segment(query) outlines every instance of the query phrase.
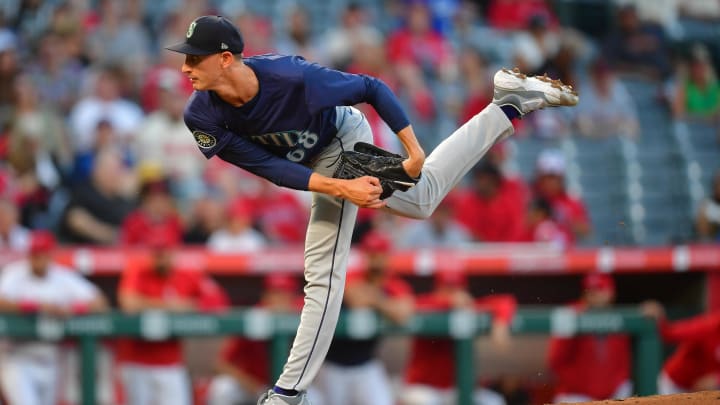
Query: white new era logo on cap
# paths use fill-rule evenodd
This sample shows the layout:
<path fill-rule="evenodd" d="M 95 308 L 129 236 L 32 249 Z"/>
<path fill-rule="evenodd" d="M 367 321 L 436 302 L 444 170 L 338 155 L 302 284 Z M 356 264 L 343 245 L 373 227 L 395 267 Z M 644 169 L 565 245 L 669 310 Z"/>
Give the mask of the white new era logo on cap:
<path fill-rule="evenodd" d="M 220 47 L 222 48 L 220 49 L 224 49 L 222 50 L 228 49 L 228 45 L 223 42 Z"/>

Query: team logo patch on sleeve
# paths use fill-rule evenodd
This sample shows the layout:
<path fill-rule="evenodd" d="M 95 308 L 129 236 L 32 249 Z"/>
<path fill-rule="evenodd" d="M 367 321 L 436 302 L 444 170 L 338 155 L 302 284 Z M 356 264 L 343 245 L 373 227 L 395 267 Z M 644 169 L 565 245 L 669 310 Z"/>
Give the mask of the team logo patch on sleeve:
<path fill-rule="evenodd" d="M 211 148 L 215 146 L 217 142 L 215 137 L 211 135 L 204 133 L 200 131 L 193 131 L 193 135 L 196 141 L 200 148 L 207 149 Z"/>

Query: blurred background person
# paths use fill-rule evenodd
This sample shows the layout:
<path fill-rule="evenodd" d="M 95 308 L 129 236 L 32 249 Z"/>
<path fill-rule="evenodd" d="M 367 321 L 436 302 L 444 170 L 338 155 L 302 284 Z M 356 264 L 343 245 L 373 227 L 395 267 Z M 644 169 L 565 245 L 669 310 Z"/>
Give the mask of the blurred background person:
<path fill-rule="evenodd" d="M 218 374 L 212 379 L 208 391 L 207 405 L 254 405 L 259 395 L 268 389 L 271 380 L 268 340 L 254 340 L 243 337 L 231 337 L 226 340 L 216 366 Z M 279 313 L 299 314 L 302 307 L 302 301 L 303 297 L 300 293 L 300 283 L 296 277 L 288 274 L 276 273 L 265 276 L 262 293 L 257 308 Z"/>
<path fill-rule="evenodd" d="M 151 310 L 158 310 L 172 312 L 215 311 L 227 308 L 228 300 L 224 292 L 212 279 L 196 269 L 183 268 L 174 257 L 173 251 L 177 248 L 176 240 L 172 236 L 158 234 L 152 239 L 147 241 L 146 245 L 150 250 L 148 259 L 134 262 L 130 261 L 121 276 L 118 293 L 119 306 L 126 313 L 135 314 Z M 116 354 L 119 363 L 123 390 L 128 405 L 191 405 L 190 382 L 183 358 L 181 340 L 176 337 L 158 341 L 148 341 L 140 339 L 123 339 L 118 341 Z"/>
<path fill-rule="evenodd" d="M 542 16 L 548 19 L 549 23 L 553 27 L 557 25 L 557 18 L 554 14 L 551 6 L 544 0 L 491 0 L 487 6 L 486 17 L 489 25 L 497 29 L 511 31 L 520 30 L 524 29 L 527 22 L 533 16 Z"/>
<path fill-rule="evenodd" d="M 28 247 L 30 243 L 30 231 L 19 223 L 19 214 L 17 206 L 14 203 L 7 199 L 0 198 L 0 249 L 5 249 L 17 251 L 25 251 Z"/>
<path fill-rule="evenodd" d="M 400 404 L 405 405 L 451 405 L 457 403 L 457 397 L 453 339 L 446 337 L 423 337 L 415 336 L 412 342 L 409 361 L 406 367 L 403 387 L 400 392 Z M 463 310 L 472 311 L 479 310 L 491 312 L 493 316 L 491 335 L 495 344 L 505 348 L 509 341 L 509 326 L 514 314 L 515 301 L 510 297 L 488 297 L 476 301 L 468 290 L 465 274 L 457 270 L 446 270 L 435 273 L 435 283 L 432 291 L 415 297 L 416 310 L 425 312 Z M 489 389 L 478 387 L 473 396 L 475 405 L 504 405 L 505 402 L 501 395 Z"/>
<path fill-rule="evenodd" d="M 139 74 L 147 68 L 150 49 L 150 35 L 143 22 L 144 0 L 132 0 L 121 2 L 110 0 L 100 0 L 98 6 L 99 21 L 89 33 L 87 43 L 90 58 L 98 65 L 113 65 L 122 66 L 123 70 L 133 75 L 135 80 L 139 78 Z"/>
<path fill-rule="evenodd" d="M 710 195 L 702 201 L 697 211 L 695 225 L 698 238 L 700 241 L 714 242 L 720 241 L 720 170 L 715 173 L 712 180 Z"/>
<path fill-rule="evenodd" d="M 253 223 L 253 210 L 250 204 L 246 201 L 242 199 L 238 199 L 230 204 L 226 211 L 227 211 L 225 226 L 217 230 L 211 234 L 207 242 L 207 247 L 212 251 L 222 253 L 226 253 L 255 252 L 267 246 L 266 239 L 263 234 L 252 227 Z"/>
<path fill-rule="evenodd" d="M 659 322 L 660 333 L 663 340 L 676 346 L 673 352 L 665 361 L 658 379 L 658 392 L 663 395 L 697 391 L 716 390 L 720 387 L 720 361 L 716 355 L 720 349 L 720 314 L 714 311 L 689 318 L 675 321 L 668 321 L 665 317 L 664 308 L 656 303 L 652 308 L 652 314 Z"/>
<path fill-rule="evenodd" d="M 556 384 L 556 393 L 554 399 L 555 403 L 576 402 L 583 402 L 608 399 L 621 399 L 629 397 L 633 391 L 631 376 L 631 345 L 630 336 L 625 334 L 585 334 L 569 336 L 553 336 L 550 341 L 548 351 L 548 363 L 555 376 Z M 611 276 L 603 274 L 588 274 L 582 281 L 583 292 L 579 301 L 567 308 L 575 313 L 593 310 L 606 310 L 611 309 L 615 299 L 615 284 Z"/>
<path fill-rule="evenodd" d="M 149 241 L 161 237 L 171 239 L 173 243 L 178 243 L 182 240 L 183 230 L 183 224 L 175 206 L 175 202 L 170 193 L 169 181 L 163 178 L 146 180 L 140 187 L 139 200 L 139 205 L 125 217 L 120 230 L 120 243 L 127 246 L 136 246 L 145 244 Z"/>
<path fill-rule="evenodd" d="M 530 242 L 534 242 L 547 243 L 556 249 L 563 250 L 570 247 L 570 238 L 566 230 L 561 227 L 554 219 L 552 208 L 551 204 L 545 199 L 539 198 L 532 201 L 529 207 L 527 217 L 526 234 L 524 240 Z"/>
<path fill-rule="evenodd" d="M 676 79 L 675 91 L 671 106 L 673 114 L 676 119 L 685 119 L 703 121 L 711 123 L 720 123 L 720 83 L 717 79 L 717 74 L 708 50 L 704 45 L 698 43 L 693 45 L 687 58 L 680 66 Z"/>
<path fill-rule="evenodd" d="M 591 225 L 587 210 L 581 198 L 568 192 L 565 185 L 566 162 L 563 153 L 556 149 L 546 149 L 539 154 L 536 164 L 533 185 L 533 193 L 535 198 L 542 198 L 549 202 L 552 208 L 553 218 L 567 233 L 569 237 L 569 243 L 574 243 L 588 237 L 591 232 Z"/>
<path fill-rule="evenodd" d="M 134 203 L 131 195 L 134 184 L 134 179 L 124 166 L 120 155 L 112 150 L 104 150 L 94 159 L 91 177 L 88 181 L 76 185 L 73 189 L 60 222 L 60 231 L 63 241 L 71 243 L 100 244 L 111 244 L 118 241 L 121 226 L 126 217 L 134 209 Z"/>
<path fill-rule="evenodd" d="M 203 196 L 192 202 L 190 210 L 185 226 L 183 238 L 184 243 L 194 245 L 205 245 L 212 234 L 222 228 L 225 224 L 226 215 L 227 211 L 224 205 L 224 200 L 213 191 L 207 195 Z"/>
<path fill-rule="evenodd" d="M 576 124 L 581 135 L 591 138 L 604 138 L 612 136 L 623 136 L 633 139 L 639 135 L 639 124 L 635 102 L 621 81 L 617 80 L 612 69 L 604 58 L 597 58 L 590 67 L 590 80 L 587 86 L 582 86 L 578 91 L 583 94 L 583 103 L 575 110 Z"/>
<path fill-rule="evenodd" d="M 285 31 L 280 33 L 276 40 L 278 54 L 289 55 L 298 55 L 304 57 L 306 60 L 316 62 L 321 60 L 323 50 L 320 48 L 318 39 L 313 31 L 310 19 L 307 9 L 299 3 L 290 6 L 286 12 L 285 17 L 286 21 L 283 27 Z"/>
<path fill-rule="evenodd" d="M 363 46 L 367 44 L 377 45 L 382 43 L 384 39 L 382 33 L 368 21 L 368 10 L 359 2 L 350 2 L 345 6 L 340 17 L 340 25 L 336 27 L 332 27 L 323 35 L 322 39 L 325 62 L 330 66 L 336 69 L 345 70 L 352 61 L 353 54 L 359 46 Z"/>
<path fill-rule="evenodd" d="M 454 61 L 455 55 L 451 45 L 441 32 L 434 30 L 431 12 L 426 1 L 407 1 L 407 7 L 403 9 L 403 19 L 401 27 L 390 34 L 387 40 L 388 54 L 391 62 L 400 65 L 413 65 L 419 68 L 425 78 L 449 82 L 457 76 L 457 71 Z"/>
<path fill-rule="evenodd" d="M 385 367 L 377 357 L 376 351 L 380 341 L 379 337 L 364 338 L 342 337 L 335 337 L 317 378 L 317 386 L 327 404 L 336 404 L 359 405 L 371 403 L 375 405 L 391 405 L 395 403 L 393 392 Z M 390 239 L 381 233 L 369 232 L 359 246 L 367 261 L 367 266 L 364 270 L 348 273 L 345 287 L 344 308 L 351 311 L 364 310 L 374 311 L 392 323 L 402 325 L 409 321 L 414 312 L 411 288 L 405 281 L 391 273 L 388 267 L 392 247 Z"/>
<path fill-rule="evenodd" d="M 93 92 L 82 98 L 74 105 L 69 117 L 70 132 L 73 148 L 79 154 L 93 149 L 96 142 L 96 131 L 98 124 L 102 121 L 107 121 L 116 132 L 115 139 L 111 140 L 113 144 L 124 145 L 130 145 L 133 137 L 143 118 L 143 113 L 138 104 L 131 100 L 124 98 L 122 92 L 122 82 L 123 72 L 119 68 L 106 68 L 99 70 L 91 80 Z"/>
<path fill-rule="evenodd" d="M 549 16 L 544 13 L 540 12 L 530 16 L 526 21 L 526 29 L 518 32 L 515 36 L 514 47 L 512 51 L 514 64 L 523 72 L 530 75 L 541 75 L 547 72 L 551 60 L 555 58 L 559 51 L 560 47 L 560 38 L 557 32 L 550 27 L 550 23 Z"/>
<path fill-rule="evenodd" d="M 205 191 L 202 176 L 205 169 L 207 160 L 200 151 L 192 135 L 185 125 L 183 118 L 183 112 L 187 95 L 181 83 L 189 82 L 186 78 L 167 68 L 158 74 L 156 88 L 157 105 L 154 111 L 144 117 L 133 140 L 132 152 L 137 162 L 137 167 L 151 167 L 164 173 L 171 182 L 173 196 L 177 199 L 181 209 L 186 212 L 190 201 L 200 197 Z"/>
<path fill-rule="evenodd" d="M 252 209 L 252 218 L 257 228 L 270 244 L 277 245 L 302 244 L 304 240 L 307 227 L 306 222 L 309 207 L 303 199 L 304 195 L 294 190 L 281 188 L 264 179 L 259 180 L 257 193 L 244 198 L 250 205 Z"/>
<path fill-rule="evenodd" d="M 7 313 L 38 314 L 54 317 L 66 317 L 100 311 L 108 309 L 107 302 L 98 288 L 77 273 L 54 262 L 52 257 L 56 244 L 54 236 L 47 231 L 35 231 L 31 234 L 27 258 L 7 265 L 0 274 L 0 311 Z M 4 394 L 10 405 L 55 405 L 59 397 L 61 371 L 60 366 L 61 345 L 56 342 L 25 340 L 19 339 L 10 341 L 8 346 L 3 347 L 0 359 L 0 381 Z"/>
<path fill-rule="evenodd" d="M 408 248 L 456 248 L 468 243 L 472 242 L 472 237 L 465 227 L 458 222 L 455 218 L 456 205 L 454 196 L 450 194 L 443 200 L 433 213 L 427 220 L 410 222 L 404 228 L 397 239 L 399 247 Z"/>
<path fill-rule="evenodd" d="M 602 54 L 616 71 L 620 73 L 653 80 L 666 80 L 671 73 L 668 46 L 668 39 L 663 29 L 660 25 L 649 23 L 641 20 L 634 5 L 628 4 L 618 8 L 616 12 L 616 19 L 617 23 L 608 34 L 603 44 Z"/>
<path fill-rule="evenodd" d="M 32 77 L 26 74 L 17 76 L 14 85 L 15 102 L 9 130 L 9 161 L 18 174 L 30 171 L 34 172 L 39 182 L 48 189 L 53 189 L 59 186 L 70 172 L 73 161 L 73 154 L 64 122 L 60 115 L 42 99 Z"/>
<path fill-rule="evenodd" d="M 522 236 L 523 224 L 523 213 L 525 209 L 525 195 L 515 182 L 506 181 L 500 168 L 490 161 L 484 160 L 472 169 L 470 186 L 458 192 L 455 209 L 456 219 L 470 231 L 475 241 L 488 242 L 518 242 Z"/>

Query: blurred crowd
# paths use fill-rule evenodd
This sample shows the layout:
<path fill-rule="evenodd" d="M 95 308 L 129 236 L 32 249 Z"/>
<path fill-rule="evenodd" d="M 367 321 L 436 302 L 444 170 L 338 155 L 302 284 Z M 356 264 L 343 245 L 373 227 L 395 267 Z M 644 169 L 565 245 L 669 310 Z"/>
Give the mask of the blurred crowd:
<path fill-rule="evenodd" d="M 309 203 L 306 195 L 271 186 L 215 158 L 206 162 L 182 121 L 182 110 L 192 87 L 179 71 L 183 58 L 162 48 L 183 38 L 189 23 L 199 15 L 220 13 L 229 17 L 242 29 L 246 43 L 245 56 L 269 52 L 299 54 L 312 61 L 350 72 L 370 74 L 383 79 L 400 97 L 423 144 L 428 151 L 492 99 L 492 73 L 499 67 L 517 66 L 528 74 L 546 74 L 578 88 L 582 98 L 579 108 L 542 111 L 516 124 L 517 139 L 532 137 L 550 140 L 573 136 L 595 138 L 652 136 L 642 133 L 633 99 L 618 77 L 633 76 L 658 84 L 657 98 L 676 118 L 716 122 L 720 109 L 720 91 L 713 62 L 715 49 L 699 43 L 678 50 L 674 46 L 681 22 L 692 21 L 699 30 L 720 20 L 720 5 L 713 1 L 664 1 L 661 8 L 642 0 L 596 3 L 611 15 L 601 31 L 588 33 L 561 20 L 551 0 L 400 0 L 328 3 L 337 15 L 333 22 L 315 19 L 316 3 L 270 2 L 263 9 L 249 2 L 218 1 L 8 0 L 0 8 L 0 246 L 22 249 L 27 229 L 49 229 L 65 244 L 124 245 L 142 244 L 154 233 L 167 233 L 188 244 L 204 244 L 217 251 L 248 251 L 262 246 L 302 242 Z M 499 144 L 428 223 L 391 223 L 373 211 L 361 214 L 361 232 L 376 228 L 391 230 L 395 240 L 411 247 L 473 242 L 546 242 L 564 249 L 593 233 L 582 200 L 566 190 L 562 155 L 549 150 L 539 158 L 533 178 L 523 178 L 508 168 L 510 149 Z M 398 152 L 399 143 L 372 108 L 360 106 L 372 124 L 376 144 Z M 704 208 L 699 211 L 698 238 L 712 239 L 718 236 L 718 216 Z"/>

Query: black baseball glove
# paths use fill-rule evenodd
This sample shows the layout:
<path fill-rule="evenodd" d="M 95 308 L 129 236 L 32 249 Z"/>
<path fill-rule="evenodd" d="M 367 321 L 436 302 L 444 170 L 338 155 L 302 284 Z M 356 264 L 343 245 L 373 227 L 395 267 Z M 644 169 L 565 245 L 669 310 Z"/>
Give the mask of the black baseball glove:
<path fill-rule="evenodd" d="M 352 179 L 364 176 L 370 176 L 378 178 L 383 189 L 380 199 L 385 199 L 391 196 L 395 190 L 406 191 L 417 183 L 421 177 L 412 178 L 405 171 L 402 163 L 405 159 L 401 155 L 395 154 L 368 143 L 359 142 L 354 145 L 354 151 L 345 151 L 341 153 L 338 165 L 333 177 L 341 179 Z"/>

